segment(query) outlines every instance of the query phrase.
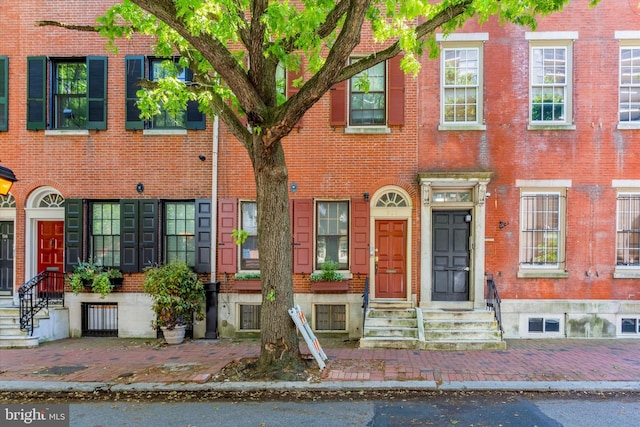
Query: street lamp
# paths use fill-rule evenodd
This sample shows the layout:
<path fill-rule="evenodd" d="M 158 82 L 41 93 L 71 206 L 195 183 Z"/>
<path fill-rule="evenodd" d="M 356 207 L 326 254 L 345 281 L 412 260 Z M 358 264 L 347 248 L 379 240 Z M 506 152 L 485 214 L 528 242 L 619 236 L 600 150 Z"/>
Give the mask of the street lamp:
<path fill-rule="evenodd" d="M 8 194 L 14 182 L 18 181 L 17 180 L 12 170 L 4 166 L 0 166 L 0 196 L 4 196 Z"/>

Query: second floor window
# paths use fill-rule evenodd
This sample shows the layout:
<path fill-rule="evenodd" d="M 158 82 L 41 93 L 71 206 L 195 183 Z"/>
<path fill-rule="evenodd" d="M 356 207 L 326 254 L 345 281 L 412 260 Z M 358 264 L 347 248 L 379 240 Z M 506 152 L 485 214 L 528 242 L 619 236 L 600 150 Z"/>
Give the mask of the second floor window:
<path fill-rule="evenodd" d="M 478 123 L 479 76 L 479 67 L 480 61 L 478 48 L 445 48 L 442 53 L 442 83 L 443 99 L 442 103 L 443 113 L 442 120 L 444 124 L 455 124 Z"/>
<path fill-rule="evenodd" d="M 623 47 L 620 51 L 620 92 L 619 121 L 628 123 L 640 121 L 640 46 L 636 47 Z"/>
<path fill-rule="evenodd" d="M 354 76 L 350 81 L 350 118 L 349 122 L 350 126 L 377 125 L 386 125 L 386 106 L 385 67 L 386 63 L 382 62 L 369 69 Z"/>
<path fill-rule="evenodd" d="M 44 57 L 28 57 L 27 62 L 27 129 L 32 130 L 55 129 L 106 129 L 107 101 L 107 61 L 106 57 L 66 58 L 51 59 Z M 48 82 L 49 76 L 52 81 Z"/>
<path fill-rule="evenodd" d="M 316 207 L 317 228 L 316 237 L 316 269 L 321 269 L 321 264 L 327 261 L 338 262 L 338 270 L 349 270 L 349 203 L 345 201 L 343 202 L 338 202 L 318 201 Z"/>
<path fill-rule="evenodd" d="M 532 47 L 531 52 L 531 122 L 565 122 L 567 110 L 567 47 Z"/>
<path fill-rule="evenodd" d="M 125 128 L 129 130 L 146 129 L 179 129 L 200 130 L 205 129 L 205 115 L 199 111 L 198 103 L 194 101 L 188 101 L 185 110 L 176 114 L 172 114 L 161 106 L 161 111 L 149 120 L 145 120 L 140 117 L 141 113 L 138 104 L 138 91 L 142 89 L 139 83 L 142 79 L 156 80 L 166 77 L 171 76 L 186 84 L 192 81 L 193 77 L 192 71 L 183 67 L 174 59 L 139 56 L 126 56 L 125 61 L 125 100 L 126 104 L 125 113 Z"/>

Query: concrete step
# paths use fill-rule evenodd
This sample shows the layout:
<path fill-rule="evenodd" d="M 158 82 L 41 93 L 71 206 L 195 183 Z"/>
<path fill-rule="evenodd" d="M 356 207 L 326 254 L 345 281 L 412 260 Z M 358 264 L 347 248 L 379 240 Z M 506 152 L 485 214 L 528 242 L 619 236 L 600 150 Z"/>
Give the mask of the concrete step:
<path fill-rule="evenodd" d="M 426 331 L 425 329 L 425 341 L 501 341 L 500 333 L 496 330 L 432 330 Z"/>
<path fill-rule="evenodd" d="M 35 336 L 22 335 L 10 336 L 6 336 L 2 335 L 4 336 L 0 336 L 0 348 L 31 348 L 39 346 L 39 337 Z"/>
<path fill-rule="evenodd" d="M 463 319 L 468 321 L 471 320 L 485 320 L 494 319 L 494 315 L 492 311 L 486 310 L 423 310 L 422 312 L 424 320 L 438 320 L 442 319 L 449 320 L 458 320 Z"/>
<path fill-rule="evenodd" d="M 369 309 L 367 312 L 367 319 L 374 318 L 416 318 L 416 314 L 415 309 Z"/>
<path fill-rule="evenodd" d="M 399 338 L 418 339 L 418 332 L 417 328 L 388 327 L 371 327 L 367 326 L 365 329 L 365 334 L 364 334 L 366 338 Z"/>
<path fill-rule="evenodd" d="M 456 340 L 454 341 L 425 341 L 419 343 L 420 347 L 419 348 L 424 350 L 443 351 L 455 351 L 478 350 L 502 350 L 506 349 L 506 341 L 482 341 L 474 340 L 472 341 Z"/>
<path fill-rule="evenodd" d="M 492 319 L 488 320 L 434 320 L 436 321 L 428 320 L 424 320 L 424 326 L 425 332 L 429 330 L 441 330 L 445 329 L 456 330 L 495 330 L 497 327 L 497 323 Z"/>
<path fill-rule="evenodd" d="M 418 343 L 418 339 L 396 338 L 391 337 L 383 338 L 365 337 L 360 339 L 360 348 L 377 348 L 400 349 L 413 349 L 417 348 Z"/>
<path fill-rule="evenodd" d="M 367 318 L 365 325 L 366 328 L 373 327 L 381 328 L 384 327 L 396 327 L 413 328 L 417 328 L 418 322 L 416 318 L 402 318 L 380 317 L 375 317 L 371 318 Z"/>

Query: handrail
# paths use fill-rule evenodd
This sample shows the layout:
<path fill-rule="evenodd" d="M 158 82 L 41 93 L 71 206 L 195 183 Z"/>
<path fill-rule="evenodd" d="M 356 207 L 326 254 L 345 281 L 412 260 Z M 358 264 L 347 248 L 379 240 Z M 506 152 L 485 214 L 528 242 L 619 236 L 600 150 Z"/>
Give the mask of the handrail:
<path fill-rule="evenodd" d="M 64 274 L 56 271 L 42 271 L 19 287 L 18 292 L 19 298 L 20 320 L 20 329 L 27 332 L 32 336 L 34 327 L 34 317 L 42 308 L 48 308 L 49 304 L 56 303 L 64 304 Z"/>
<path fill-rule="evenodd" d="M 504 331 L 502 326 L 501 315 L 501 300 L 498 291 L 497 286 L 494 279 L 493 274 L 486 274 L 487 285 L 486 292 L 486 303 L 487 307 L 493 311 L 495 318 L 497 322 L 501 337 L 503 337 Z"/>
<path fill-rule="evenodd" d="M 362 330 L 362 336 L 364 337 L 366 314 L 367 316 L 367 311 L 369 300 L 369 278 L 368 275 L 365 279 L 365 283 L 363 297 L 363 303 L 362 307 L 363 309 Z"/>

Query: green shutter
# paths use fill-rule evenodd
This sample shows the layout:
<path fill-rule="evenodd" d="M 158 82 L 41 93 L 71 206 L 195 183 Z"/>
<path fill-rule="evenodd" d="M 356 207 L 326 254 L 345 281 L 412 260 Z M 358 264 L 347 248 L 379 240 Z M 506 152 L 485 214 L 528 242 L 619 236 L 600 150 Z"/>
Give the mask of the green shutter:
<path fill-rule="evenodd" d="M 198 102 L 194 101 L 188 101 L 186 111 L 186 123 L 185 125 L 186 129 L 195 130 L 201 130 L 205 129 L 205 115 L 199 110 L 199 106 Z M 187 82 L 191 82 L 193 78 L 193 72 L 187 68 L 185 71 L 185 79 Z"/>
<path fill-rule="evenodd" d="M 138 265 L 142 268 L 154 265 L 159 262 L 158 253 L 158 229 L 158 207 L 159 205 L 158 200 L 149 200 L 145 199 L 139 201 L 139 214 L 140 248 Z"/>
<path fill-rule="evenodd" d="M 0 131 L 8 131 L 8 57 L 4 56 L 0 56 Z"/>
<path fill-rule="evenodd" d="M 73 271 L 74 267 L 78 264 L 79 260 L 83 260 L 83 215 L 84 211 L 83 206 L 83 201 L 80 199 L 66 199 L 64 204 L 65 208 L 65 234 L 64 238 L 65 244 L 65 271 L 69 272 Z"/>
<path fill-rule="evenodd" d="M 211 199 L 197 199 L 195 203 L 196 210 L 195 243 L 195 271 L 198 273 L 211 273 L 211 267 L 212 221 L 212 203 Z"/>
<path fill-rule="evenodd" d="M 46 57 L 27 57 L 28 64 L 27 75 L 27 130 L 44 130 L 46 126 Z"/>
<path fill-rule="evenodd" d="M 135 272 L 139 271 L 138 256 L 138 204 L 138 200 L 120 200 L 121 212 L 121 232 L 120 236 L 121 250 L 121 262 L 120 269 L 124 272 Z"/>
<path fill-rule="evenodd" d="M 87 57 L 87 99 L 88 110 L 87 129 L 93 129 L 102 130 L 106 129 L 107 115 L 107 57 Z"/>
<path fill-rule="evenodd" d="M 127 56 L 125 59 L 125 68 L 126 89 L 125 98 L 126 102 L 125 109 L 125 129 L 130 130 L 144 129 L 144 122 L 140 117 L 141 112 L 137 105 L 138 98 L 136 92 L 140 89 L 139 82 L 144 78 L 144 56 Z"/>

